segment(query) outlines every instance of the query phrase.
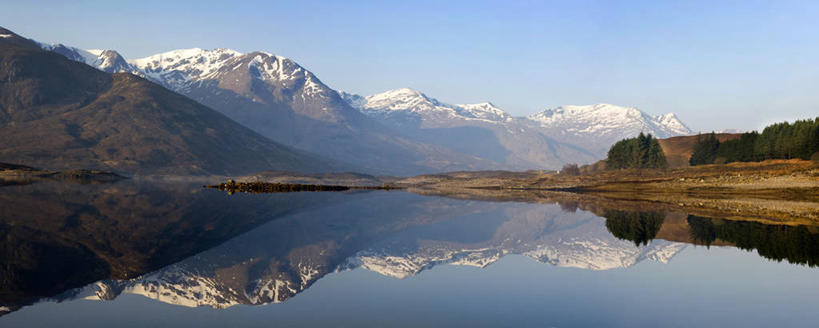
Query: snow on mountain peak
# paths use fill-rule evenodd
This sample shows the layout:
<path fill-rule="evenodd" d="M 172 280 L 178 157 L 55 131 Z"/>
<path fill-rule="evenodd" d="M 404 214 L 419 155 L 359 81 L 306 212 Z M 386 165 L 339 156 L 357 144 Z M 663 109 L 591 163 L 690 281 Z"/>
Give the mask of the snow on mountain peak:
<path fill-rule="evenodd" d="M 104 50 L 98 49 L 84 50 L 60 44 L 50 44 L 38 43 L 41 48 L 58 53 L 72 60 L 84 63 L 107 73 L 128 72 L 133 72 L 134 70 L 119 53 L 113 50 Z"/>
<path fill-rule="evenodd" d="M 511 120 L 512 116 L 490 102 L 482 102 L 484 103 L 470 104 L 459 104 L 454 106 L 459 107 L 470 113 L 477 118 L 484 119 L 492 121 L 506 121 Z"/>
<path fill-rule="evenodd" d="M 354 107 L 358 108 L 365 114 L 372 116 L 382 116 L 400 112 L 413 114 L 423 119 L 436 120 L 445 119 L 478 120 L 495 122 L 509 120 L 511 116 L 489 102 L 474 104 L 453 105 L 442 102 L 430 97 L 419 91 L 408 88 L 401 88 L 365 97 L 343 93 L 342 97 Z"/>
<path fill-rule="evenodd" d="M 285 57 L 277 56 L 264 52 L 254 52 L 249 54 L 252 58 L 248 64 L 248 68 L 253 68 L 258 73 L 258 77 L 264 80 L 273 80 L 282 81 L 291 80 L 300 75 L 306 75 L 305 79 L 311 80 L 310 74 L 306 74 L 306 70 Z M 234 69 L 243 63 L 236 63 Z"/>
<path fill-rule="evenodd" d="M 578 105 L 561 106 L 551 109 L 547 109 L 527 117 L 543 127 L 561 130 L 571 134 L 580 135 L 609 136 L 615 139 L 620 139 L 626 137 L 632 137 L 640 132 L 650 133 L 660 138 L 664 138 L 679 135 L 690 134 L 691 132 L 673 113 L 660 116 L 652 116 L 641 111 L 635 107 L 627 107 L 608 104 Z"/>
<path fill-rule="evenodd" d="M 58 43 L 54 44 L 38 43 L 44 50 L 52 51 L 62 55 L 69 59 L 87 64 L 96 67 L 95 65 L 94 65 L 98 58 L 98 56 L 102 51 L 100 49 L 98 54 L 96 49 L 94 53 L 88 51 L 68 46 Z"/>
<path fill-rule="evenodd" d="M 204 50 L 200 48 L 189 48 L 170 51 L 138 59 L 130 60 L 129 63 L 137 68 L 147 76 L 158 81 L 165 81 L 167 84 L 172 85 L 196 79 L 202 79 L 215 73 L 226 61 L 242 54 L 234 50 L 218 48 L 211 50 Z"/>
<path fill-rule="evenodd" d="M 363 107 L 367 109 L 400 110 L 418 111 L 421 110 L 447 110 L 444 108 L 440 108 L 435 100 L 427 97 L 419 91 L 408 88 L 400 88 L 369 96 L 365 98 L 367 102 Z"/>
<path fill-rule="evenodd" d="M 656 117 L 659 122 L 664 126 L 671 130 L 680 135 L 686 135 L 691 134 L 694 132 L 678 118 L 675 113 L 668 113 L 663 115 Z"/>
<path fill-rule="evenodd" d="M 223 80 L 230 84 L 243 78 L 230 75 L 235 71 L 244 67 L 251 77 L 260 80 L 270 82 L 284 82 L 294 86 L 301 86 L 304 91 L 303 96 L 311 96 L 328 97 L 327 92 L 332 91 L 325 86 L 311 73 L 290 59 L 262 51 L 256 51 L 245 54 L 230 49 L 220 48 L 209 50 L 204 50 L 200 48 L 190 48 L 171 51 L 129 61 L 143 75 L 161 83 L 176 91 L 181 91 L 189 87 L 191 83 L 206 80 L 220 80 L 227 76 L 229 81 Z M 295 83 L 302 80 L 303 84 Z"/>

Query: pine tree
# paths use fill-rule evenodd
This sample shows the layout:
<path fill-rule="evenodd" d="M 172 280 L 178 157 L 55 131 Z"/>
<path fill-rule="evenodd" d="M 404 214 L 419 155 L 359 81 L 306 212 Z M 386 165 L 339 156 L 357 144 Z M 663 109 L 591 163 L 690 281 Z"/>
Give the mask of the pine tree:
<path fill-rule="evenodd" d="M 659 144 L 658 140 L 651 135 L 640 133 L 636 138 L 624 139 L 614 144 L 609 150 L 608 154 L 607 169 L 613 169 L 642 168 L 666 168 L 668 164 L 662 148 Z"/>
<path fill-rule="evenodd" d="M 720 147 L 720 143 L 714 132 L 707 135 L 698 135 L 698 140 L 694 147 L 693 152 L 689 160 L 689 164 L 693 166 L 707 164 L 713 164 L 716 159 L 718 151 Z"/>
<path fill-rule="evenodd" d="M 754 131 L 742 134 L 739 138 L 721 143 L 709 136 L 704 137 L 700 136 L 690 159 L 690 164 L 695 165 L 712 163 L 717 158 L 724 158 L 726 162 L 747 161 L 760 161 L 770 159 L 786 159 L 799 158 L 807 160 L 819 151 L 819 116 L 815 119 L 799 120 L 792 124 L 787 122 L 777 123 L 765 127 L 761 133 Z M 716 151 L 711 154 L 716 143 Z"/>

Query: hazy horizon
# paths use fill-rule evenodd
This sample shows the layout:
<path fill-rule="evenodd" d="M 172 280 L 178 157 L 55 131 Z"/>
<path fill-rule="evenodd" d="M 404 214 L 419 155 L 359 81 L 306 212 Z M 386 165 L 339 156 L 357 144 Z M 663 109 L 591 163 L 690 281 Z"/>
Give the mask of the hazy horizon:
<path fill-rule="evenodd" d="M 494 3 L 484 2 L 342 3 L 322 2 L 239 5 L 234 3 L 192 2 L 122 4 L 92 1 L 77 3 L 35 1 L 23 3 L 3 3 L 0 12 L 1 25 L 31 39 L 85 48 L 115 49 L 129 60 L 180 48 L 229 48 L 244 52 L 260 50 L 291 58 L 317 75 L 327 85 L 337 90 L 367 95 L 408 86 L 447 103 L 473 103 L 489 101 L 518 117 L 559 106 L 604 103 L 636 107 L 651 114 L 675 113 L 695 131 L 759 129 L 772 122 L 818 117 L 817 96 L 811 87 L 819 82 L 819 69 L 813 62 L 819 53 L 818 3 L 762 2 L 660 4 L 651 2 L 610 3 L 589 1 L 566 3 Z"/>

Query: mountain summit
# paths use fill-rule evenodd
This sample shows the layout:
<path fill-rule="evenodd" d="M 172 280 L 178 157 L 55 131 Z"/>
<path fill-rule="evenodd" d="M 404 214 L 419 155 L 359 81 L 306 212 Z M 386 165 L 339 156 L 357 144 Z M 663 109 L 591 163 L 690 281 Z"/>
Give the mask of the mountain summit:
<path fill-rule="evenodd" d="M 546 110 L 528 117 L 514 117 L 490 102 L 470 104 L 452 104 L 440 101 L 415 89 L 401 88 L 365 97 L 334 90 L 323 83 L 314 74 L 290 59 L 265 52 L 242 53 L 228 49 L 205 50 L 198 48 L 175 50 L 125 62 L 113 51 L 86 51 L 60 45 L 40 45 L 46 49 L 106 71 L 130 72 L 144 77 L 214 109 L 272 140 L 336 160 L 353 164 L 370 173 L 404 175 L 456 170 L 497 169 L 516 170 L 558 168 L 566 163 L 589 163 L 604 157 L 609 146 L 618 140 L 644 132 L 663 137 L 692 133 L 674 114 L 651 116 L 634 108 L 603 104 L 584 106 L 565 106 Z"/>
<path fill-rule="evenodd" d="M 551 109 L 547 109 L 526 118 L 529 120 L 535 122 L 537 126 L 547 131 L 557 139 L 566 140 L 575 140 L 578 144 L 595 152 L 607 151 L 609 146 L 618 140 L 635 136 L 641 132 L 651 134 L 659 138 L 665 138 L 694 133 L 672 113 L 663 115 L 653 116 L 641 111 L 634 107 L 626 107 L 608 104 L 594 104 L 581 106 L 562 106 Z"/>
<path fill-rule="evenodd" d="M 290 59 L 265 52 L 253 52 L 245 54 L 229 49 L 206 50 L 194 48 L 171 51 L 129 61 L 118 70 L 137 74 L 212 108 L 268 138 L 286 145 L 315 153 L 339 161 L 353 164 L 368 172 L 405 175 L 460 169 L 498 168 L 499 166 L 482 159 L 454 152 L 448 149 L 405 138 L 353 108 L 335 91 L 325 85 L 312 73 Z M 69 58 L 102 69 L 101 61 L 73 47 L 72 51 L 60 51 Z"/>
<path fill-rule="evenodd" d="M 640 131 L 662 137 L 690 134 L 691 130 L 672 114 L 652 116 L 634 108 L 605 104 L 582 106 L 564 106 L 548 110 L 526 117 L 513 117 L 491 103 L 451 105 L 409 88 L 402 88 L 365 97 L 341 92 L 342 97 L 362 113 L 417 139 L 497 162 L 510 169 L 535 169 L 547 167 L 554 168 L 569 162 L 585 163 L 604 157 L 611 144 L 623 138 L 636 136 Z"/>
<path fill-rule="evenodd" d="M 343 93 L 342 96 L 349 101 L 351 105 L 357 108 L 367 115 L 378 119 L 399 120 L 403 117 L 410 120 L 414 119 L 433 125 L 440 121 L 456 119 L 465 120 L 478 120 L 488 122 L 503 122 L 509 120 L 511 116 L 499 108 L 488 102 L 476 104 L 469 104 L 453 105 L 441 102 L 436 99 L 428 97 L 422 92 L 408 88 L 401 88 L 365 97 Z"/>
<path fill-rule="evenodd" d="M 240 174 L 269 169 L 300 171 L 321 171 L 334 169 L 318 157 L 272 142 L 209 108 L 140 77 L 127 73 L 109 74 L 66 58 L 64 53 L 59 54 L 41 49 L 35 42 L 22 38 L 5 29 L 0 30 L 0 94 L 0 139 L 4 141 L 0 149 L 0 161 L 33 165 L 51 169 L 97 168 L 133 174 Z M 113 70 L 122 65 L 121 57 L 110 51 L 99 51 L 94 63 Z M 81 59 L 92 59 L 83 53 Z M 61 49 L 73 50 L 67 47 L 57 47 Z"/>
<path fill-rule="evenodd" d="M 678 135 L 691 134 L 691 130 L 686 126 L 672 113 L 656 116 L 652 116 L 641 111 L 634 107 L 626 107 L 608 104 L 594 104 L 582 106 L 562 106 L 552 109 L 547 109 L 527 117 L 531 120 L 535 121 L 548 128 L 559 128 L 568 132 L 579 134 L 596 135 L 601 136 L 613 133 L 621 134 L 625 133 L 629 136 L 633 135 L 635 131 L 650 133 L 660 138 L 665 138 Z"/>

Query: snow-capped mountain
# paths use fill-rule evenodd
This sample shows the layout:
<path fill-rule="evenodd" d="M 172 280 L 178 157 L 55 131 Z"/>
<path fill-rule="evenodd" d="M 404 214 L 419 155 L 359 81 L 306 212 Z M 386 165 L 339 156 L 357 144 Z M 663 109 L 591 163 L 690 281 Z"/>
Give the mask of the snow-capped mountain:
<path fill-rule="evenodd" d="M 602 158 L 613 143 L 621 139 L 635 136 L 641 132 L 650 133 L 661 138 L 692 133 L 674 114 L 652 116 L 636 109 L 604 104 L 584 106 L 565 106 L 543 111 L 528 117 L 514 117 L 490 103 L 451 105 L 428 96 L 417 90 L 402 88 L 365 97 L 341 92 L 346 101 L 366 115 L 424 141 L 437 144 L 501 163 L 516 169 L 532 169 L 558 166 L 570 162 L 586 163 Z M 480 148 L 457 147 L 466 140 L 479 144 Z"/>
<path fill-rule="evenodd" d="M 248 100 L 253 104 L 271 107 L 271 111 L 278 111 L 282 104 L 288 106 L 297 114 L 306 116 L 312 119 L 335 124 L 340 123 L 354 124 L 358 120 L 362 120 L 361 115 L 345 105 L 338 97 L 335 91 L 326 86 L 312 73 L 288 58 L 264 52 L 253 52 L 245 54 L 229 49 L 219 49 L 207 50 L 195 48 L 171 51 L 128 61 L 140 74 L 158 82 L 173 90 L 191 97 L 224 112 L 241 123 L 252 124 L 263 134 L 269 134 L 270 127 L 259 126 L 257 122 L 245 118 L 249 113 L 228 109 L 224 102 L 225 98 L 235 96 Z M 204 92 L 217 91 L 215 99 L 212 94 Z M 278 139 L 287 137 L 282 135 L 277 135 Z"/>
<path fill-rule="evenodd" d="M 446 123 L 446 120 L 477 120 L 487 122 L 504 122 L 511 119 L 511 116 L 489 102 L 476 104 L 453 105 L 441 102 L 418 91 L 407 88 L 402 88 L 364 97 L 343 93 L 342 96 L 354 107 L 359 109 L 366 115 L 380 119 L 391 120 L 398 124 L 402 124 L 402 119 L 417 123 L 423 121 L 428 124 Z"/>
<path fill-rule="evenodd" d="M 531 121 L 548 130 L 559 130 L 579 136 L 594 137 L 601 137 L 613 134 L 629 136 L 638 134 L 640 132 L 650 133 L 660 138 L 691 134 L 691 130 L 677 118 L 674 113 L 652 116 L 633 107 L 625 107 L 607 104 L 595 104 L 584 106 L 563 106 L 552 109 L 548 109 L 518 120 Z M 501 109 L 491 103 L 467 104 L 451 105 L 430 97 L 419 91 L 407 88 L 402 88 L 365 97 L 342 92 L 343 98 L 368 116 L 385 117 L 398 115 L 413 116 L 419 119 L 429 121 L 429 124 L 444 124 L 446 120 L 475 120 L 504 123 L 514 121 L 513 117 Z"/>
<path fill-rule="evenodd" d="M 464 111 L 469 113 L 473 118 L 499 122 L 507 121 L 511 120 L 511 116 L 500 108 L 490 102 L 482 102 L 484 103 L 468 104 L 456 104 L 455 106 L 460 108 Z"/>
<path fill-rule="evenodd" d="M 691 130 L 677 118 L 674 113 L 652 116 L 633 107 L 626 107 L 607 104 L 596 104 L 583 106 L 563 106 L 552 109 L 548 109 L 529 116 L 528 119 L 536 123 L 536 125 L 547 130 L 557 138 L 579 138 L 589 144 L 602 144 L 606 150 L 613 143 L 624 138 L 632 137 L 641 132 L 648 133 L 660 138 L 692 134 Z"/>
<path fill-rule="evenodd" d="M 228 49 L 207 50 L 197 48 L 170 51 L 138 59 L 123 61 L 112 51 L 86 51 L 60 45 L 41 45 L 47 49 L 60 53 L 67 57 L 109 72 L 127 72 L 142 76 L 214 109 L 270 139 L 290 146 L 358 167 L 358 171 L 381 174 L 408 175 L 441 171 L 500 168 L 499 164 L 441 147 L 406 138 L 353 108 L 334 90 L 322 83 L 314 74 L 290 59 L 265 52 L 242 53 Z"/>
<path fill-rule="evenodd" d="M 99 50 L 97 49 L 85 50 L 67 46 L 62 44 L 48 44 L 38 43 L 43 49 L 52 51 L 60 54 L 72 60 L 84 63 L 108 73 L 126 72 L 131 73 L 138 73 L 136 69 L 126 62 L 126 60 L 117 52 L 113 50 Z"/>
<path fill-rule="evenodd" d="M 661 137 L 690 134 L 690 130 L 673 114 L 653 116 L 632 108 L 603 104 L 584 106 L 565 106 L 546 110 L 528 117 L 513 117 L 490 102 L 471 104 L 448 104 L 406 87 L 365 97 L 334 90 L 323 83 L 311 72 L 290 59 L 264 52 L 241 53 L 230 49 L 203 50 L 199 48 L 176 50 L 127 61 L 114 50 L 85 50 L 59 45 L 41 45 L 43 47 L 108 72 L 128 72 L 142 76 L 217 110 L 236 121 L 277 142 L 361 167 L 366 172 L 405 175 L 453 170 L 500 169 L 522 170 L 558 168 L 566 163 L 590 163 L 603 158 L 610 145 L 621 139 L 645 132 Z"/>
<path fill-rule="evenodd" d="M 568 162 L 586 163 L 597 160 L 599 156 L 572 144 L 553 139 L 519 118 L 515 118 L 496 106 L 488 102 L 482 103 L 452 105 L 428 96 L 419 91 L 406 88 L 402 88 L 366 97 L 343 93 L 343 98 L 366 115 L 411 138 L 498 163 L 505 169 L 522 170 L 533 169 L 556 168 Z"/>

